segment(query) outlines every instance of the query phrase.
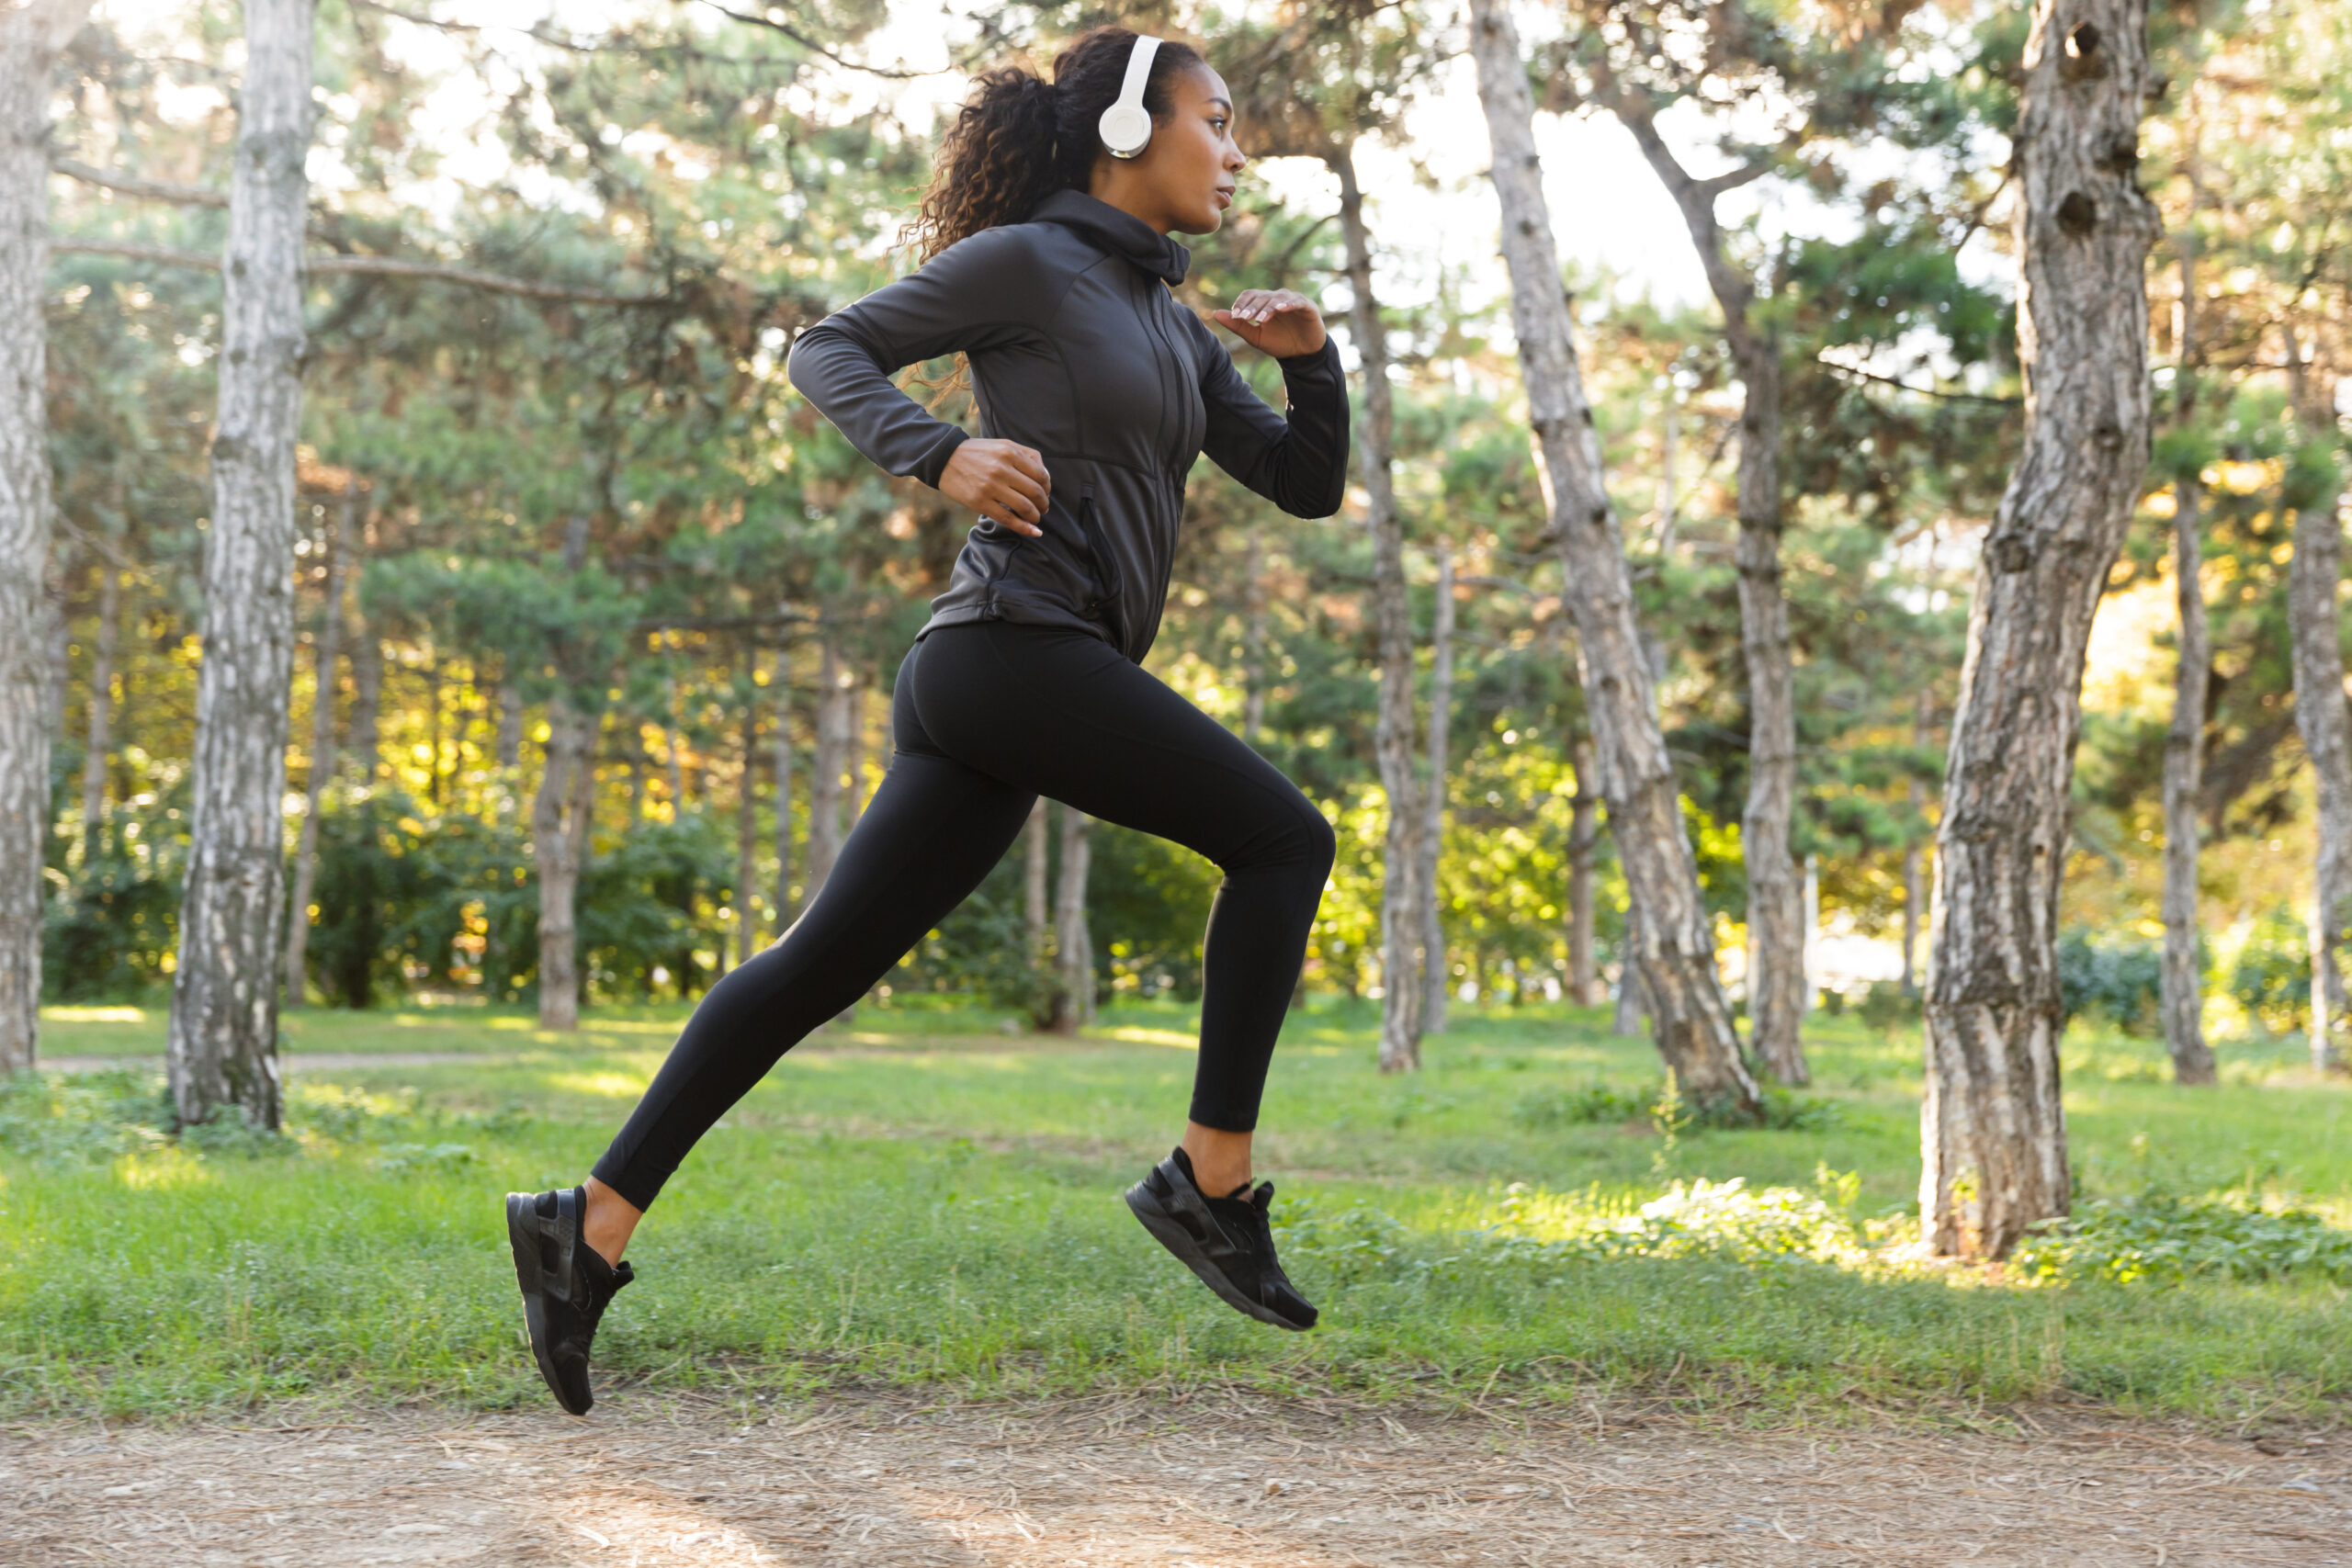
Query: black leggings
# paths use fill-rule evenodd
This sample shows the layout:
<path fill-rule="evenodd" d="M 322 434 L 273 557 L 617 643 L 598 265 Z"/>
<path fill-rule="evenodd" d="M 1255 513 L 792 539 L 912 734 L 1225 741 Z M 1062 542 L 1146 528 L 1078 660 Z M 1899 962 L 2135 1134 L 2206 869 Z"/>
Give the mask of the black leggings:
<path fill-rule="evenodd" d="M 775 943 L 720 978 L 703 998 L 646 1094 L 594 1172 L 636 1208 L 646 1208 L 696 1140 L 807 1033 L 854 1003 L 974 889 L 1015 840 L 1040 793 L 1102 819 L 1171 840 L 1207 856 L 1224 871 L 1204 936 L 1203 1018 L 1191 1119 L 1214 1129 L 1252 1131 L 1270 1060 L 1336 850 L 1332 828 L 1299 790 L 1240 739 L 1104 642 L 1083 632 L 995 620 L 932 628 L 900 663 L 891 710 L 895 749 L 887 774 L 814 900 Z"/>

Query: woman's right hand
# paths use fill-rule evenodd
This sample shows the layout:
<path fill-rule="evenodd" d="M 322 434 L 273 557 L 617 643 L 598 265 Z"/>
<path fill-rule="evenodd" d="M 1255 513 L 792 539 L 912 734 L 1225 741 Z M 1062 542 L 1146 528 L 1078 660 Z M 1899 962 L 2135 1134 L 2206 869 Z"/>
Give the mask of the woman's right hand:
<path fill-rule="evenodd" d="M 1044 531 L 1039 525 L 1050 497 L 1050 478 L 1038 451 L 1011 440 L 975 437 L 959 444 L 944 468 L 937 488 L 952 500 L 1029 536 L 1041 536 Z"/>

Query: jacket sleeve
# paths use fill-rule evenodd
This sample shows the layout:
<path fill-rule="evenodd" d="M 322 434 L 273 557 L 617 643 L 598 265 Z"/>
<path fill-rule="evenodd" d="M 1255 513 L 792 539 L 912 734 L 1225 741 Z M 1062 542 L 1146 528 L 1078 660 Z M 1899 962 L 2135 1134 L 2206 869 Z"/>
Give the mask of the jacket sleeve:
<path fill-rule="evenodd" d="M 1241 377 L 1226 348 L 1204 323 L 1193 317 L 1201 344 L 1202 389 L 1208 423 L 1203 449 L 1221 468 L 1292 515 L 1306 518 L 1329 517 L 1340 510 L 1344 494 L 1349 443 L 1347 390 L 1336 346 L 1329 336 L 1319 351 L 1279 359 L 1288 396 L 1287 419 L 1262 401 Z"/>
<path fill-rule="evenodd" d="M 948 459 L 967 437 L 966 431 L 930 413 L 890 381 L 891 374 L 905 367 L 952 353 L 987 349 L 1033 333 L 1019 309 L 1034 287 L 1035 270 L 1024 259 L 1028 248 L 1018 235 L 1002 228 L 981 231 L 942 252 L 914 273 L 827 317 L 798 335 L 786 360 L 787 378 L 860 452 L 887 471 L 936 486 Z"/>

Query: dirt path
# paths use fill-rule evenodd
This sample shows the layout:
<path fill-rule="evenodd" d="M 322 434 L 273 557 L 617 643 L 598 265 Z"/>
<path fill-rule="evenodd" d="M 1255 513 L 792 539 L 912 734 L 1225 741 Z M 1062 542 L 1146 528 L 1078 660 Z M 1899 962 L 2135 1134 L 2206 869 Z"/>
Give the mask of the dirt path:
<path fill-rule="evenodd" d="M 2232 1441 L 2148 1425 L 2075 1419 L 2029 1441 L 1883 1430 L 1713 1435 L 1669 1419 L 1623 1425 L 1595 1416 L 1549 1427 L 1475 1416 L 1442 1422 L 1360 1410 L 1155 1400 L 1066 1407 L 1041 1414 L 842 1402 L 748 1423 L 718 1402 L 662 1401 L 624 1391 L 588 1419 L 417 1412 L 288 1427 L 113 1427 L 39 1423 L 0 1433 L 0 1562 L 19 1563 L 633 1565 L 637 1568 L 796 1564 L 1280 1568 L 1469 1563 L 1817 1568 L 1821 1565 L 2311 1565 L 2352 1563 L 2352 1439 Z"/>

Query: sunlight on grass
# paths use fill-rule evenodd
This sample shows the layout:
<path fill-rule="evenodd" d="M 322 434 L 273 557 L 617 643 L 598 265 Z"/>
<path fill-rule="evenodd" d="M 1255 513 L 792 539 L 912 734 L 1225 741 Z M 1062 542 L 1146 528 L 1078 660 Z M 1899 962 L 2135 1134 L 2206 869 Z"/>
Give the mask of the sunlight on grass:
<path fill-rule="evenodd" d="M 1228 1311 L 1144 1235 L 1117 1197 L 1181 1128 L 1193 1066 L 1190 1011 L 1162 1004 L 1119 1007 L 1088 1037 L 1006 1035 L 994 1014 L 933 1009 L 817 1035 L 785 1059 L 693 1152 L 631 1247 L 645 1283 L 618 1300 L 597 1345 L 609 1375 L 673 1386 L 934 1387 L 950 1398 L 1049 1396 L 1154 1385 L 1468 1401 L 1497 1380 L 1539 1400 L 1626 1385 L 1736 1392 L 1742 1407 L 1834 1414 L 1858 1399 L 1905 1407 L 2066 1395 L 2223 1420 L 2260 1409 L 2324 1419 L 2352 1393 L 2352 1301 L 2337 1273 L 2352 1238 L 2324 1224 L 2352 1201 L 2352 1093 L 2240 1085 L 2186 1094 L 2146 1075 L 2160 1043 L 2100 1041 L 2069 1096 L 2070 1151 L 2094 1226 L 2041 1249 L 2033 1289 L 2015 1271 L 1905 1261 L 1917 1179 L 1917 1042 L 1826 1019 L 1806 1030 L 1816 1077 L 1784 1126 L 1660 1133 L 1647 1114 L 1661 1078 L 1655 1052 L 1567 1010 L 1461 1010 L 1416 1075 L 1375 1071 L 1376 1006 L 1319 1006 L 1287 1020 L 1257 1144 L 1286 1262 L 1326 1316 L 1314 1336 L 1276 1336 Z M 496 1235 L 497 1195 L 578 1181 L 660 1063 L 681 1008 L 516 1055 L 534 1020 L 483 1011 L 430 1014 L 446 1062 L 364 1065 L 424 1042 L 384 1015 L 300 1014 L 306 1050 L 350 1052 L 353 1064 L 292 1080 L 287 1139 L 222 1128 L 175 1140 L 155 1068 L 0 1079 L 0 1408 L 155 1416 L 305 1399 L 445 1399 L 501 1408 L 544 1399 L 515 1344 L 514 1274 Z"/>
<path fill-rule="evenodd" d="M 1125 1043 L 1153 1044 L 1196 1051 L 1198 1044 L 1196 1035 L 1172 1030 L 1129 1026 L 1085 1030 L 1085 1037 L 1112 1040 Z"/>
<path fill-rule="evenodd" d="M 218 1174 L 193 1151 L 181 1145 L 172 1144 L 123 1155 L 114 1164 L 114 1175 L 119 1185 L 137 1191 L 166 1191 L 211 1184 L 220 1179 Z"/>
<path fill-rule="evenodd" d="M 613 1071 L 548 1075 L 544 1080 L 548 1088 L 571 1093 L 594 1096 L 634 1098 L 642 1095 L 650 1078 L 650 1074 L 628 1074 Z"/>
<path fill-rule="evenodd" d="M 43 1021 L 85 1023 L 141 1023 L 147 1021 L 146 1009 L 124 1006 L 44 1006 L 39 1010 Z"/>

